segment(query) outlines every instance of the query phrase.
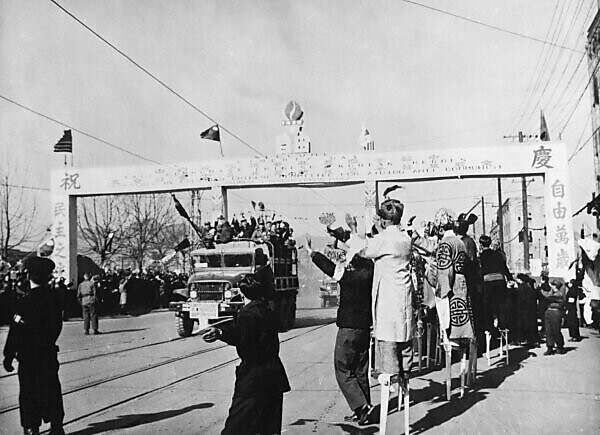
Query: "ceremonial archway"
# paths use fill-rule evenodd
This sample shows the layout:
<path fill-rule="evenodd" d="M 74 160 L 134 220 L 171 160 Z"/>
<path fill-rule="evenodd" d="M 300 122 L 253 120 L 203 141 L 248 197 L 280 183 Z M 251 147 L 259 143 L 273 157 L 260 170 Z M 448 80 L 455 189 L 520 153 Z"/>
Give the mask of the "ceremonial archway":
<path fill-rule="evenodd" d="M 571 213 L 567 152 L 565 143 L 536 142 L 508 146 L 376 153 L 366 152 L 343 154 L 280 154 L 263 158 L 243 159 L 224 159 L 213 161 L 161 165 L 103 168 L 63 168 L 52 171 L 51 179 L 51 212 L 53 217 L 52 234 L 55 243 L 52 257 L 57 266 L 58 273 L 68 279 L 76 280 L 77 224 L 77 198 L 84 196 L 170 192 L 197 189 L 210 189 L 213 210 L 227 216 L 227 189 L 243 187 L 312 186 L 351 184 L 364 184 L 364 218 L 368 228 L 375 213 L 378 197 L 378 182 L 391 181 L 410 181 L 488 177 L 508 177 L 540 175 L 544 177 L 544 189 L 549 271 L 552 276 L 568 277 L 568 265 L 576 257 Z"/>

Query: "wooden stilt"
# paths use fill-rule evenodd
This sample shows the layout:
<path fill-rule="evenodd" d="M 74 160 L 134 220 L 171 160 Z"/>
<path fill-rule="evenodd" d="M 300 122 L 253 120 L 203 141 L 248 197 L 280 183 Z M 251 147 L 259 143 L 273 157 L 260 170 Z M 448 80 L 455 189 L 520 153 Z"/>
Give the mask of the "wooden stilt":
<path fill-rule="evenodd" d="M 409 404 L 410 400 L 409 399 L 409 382 L 408 378 L 405 378 L 403 383 L 402 390 L 404 406 L 404 423 L 405 429 L 404 431 L 405 435 L 409 435 L 410 431 L 410 425 Z"/>
<path fill-rule="evenodd" d="M 490 351 L 491 339 L 491 335 L 489 331 L 485 331 L 486 345 L 486 355 L 488 367 L 491 364 L 490 359 Z"/>
<path fill-rule="evenodd" d="M 446 377 L 446 392 L 447 400 L 450 401 L 451 397 L 451 379 L 452 375 L 451 366 L 452 365 L 451 358 L 452 354 L 451 349 L 452 349 L 449 342 L 444 344 L 445 351 Z"/>
<path fill-rule="evenodd" d="M 476 379 L 477 369 L 477 343 L 475 339 L 471 339 L 469 342 L 469 362 L 467 380 L 467 385 L 471 386 Z"/>
<path fill-rule="evenodd" d="M 461 350 L 462 350 L 462 353 L 460 367 L 460 398 L 464 397 L 465 383 L 465 379 L 467 371 L 466 358 L 466 356 L 467 348 L 463 346 Z"/>
<path fill-rule="evenodd" d="M 426 368 L 430 368 L 432 343 L 431 342 L 432 326 L 429 322 L 425 324 L 426 330 Z"/>
<path fill-rule="evenodd" d="M 417 349 L 418 369 L 418 373 L 420 373 L 422 368 L 422 341 L 423 337 L 422 334 L 416 337 L 417 341 Z"/>
<path fill-rule="evenodd" d="M 389 403 L 390 394 L 391 376 L 390 374 L 381 374 L 377 377 L 381 388 L 380 395 L 380 434 L 385 435 L 387 427 L 387 419 Z"/>
<path fill-rule="evenodd" d="M 500 332 L 500 357 L 505 360 L 505 362 L 508 366 L 509 362 L 509 348 L 508 339 L 509 341 L 508 333 L 508 329 L 501 329 Z"/>

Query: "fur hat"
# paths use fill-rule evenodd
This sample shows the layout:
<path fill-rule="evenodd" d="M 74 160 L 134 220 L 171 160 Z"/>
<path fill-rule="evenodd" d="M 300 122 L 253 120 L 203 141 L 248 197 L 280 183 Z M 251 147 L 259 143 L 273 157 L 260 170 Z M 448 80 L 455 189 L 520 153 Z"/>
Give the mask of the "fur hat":
<path fill-rule="evenodd" d="M 455 220 L 455 213 L 449 209 L 445 208 L 440 208 L 436 213 L 434 219 L 435 226 L 441 229 L 448 230 L 453 229 Z"/>
<path fill-rule="evenodd" d="M 242 293 L 246 298 L 251 300 L 255 300 L 263 298 L 267 296 L 267 288 L 264 284 L 259 281 L 257 281 L 255 275 L 251 274 L 247 274 L 240 283 L 239 288 Z"/>
<path fill-rule="evenodd" d="M 400 201 L 393 199 L 387 199 L 381 204 L 379 209 L 377 213 L 379 217 L 386 220 L 391 221 L 393 225 L 397 225 L 400 223 L 403 213 L 404 209 L 404 205 Z"/>

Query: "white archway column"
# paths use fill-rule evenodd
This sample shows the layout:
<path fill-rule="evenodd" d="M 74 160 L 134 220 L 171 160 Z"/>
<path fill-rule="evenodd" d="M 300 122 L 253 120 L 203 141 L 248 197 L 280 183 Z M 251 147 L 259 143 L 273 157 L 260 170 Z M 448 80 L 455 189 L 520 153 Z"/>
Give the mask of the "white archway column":
<path fill-rule="evenodd" d="M 54 246 L 51 257 L 56 265 L 55 271 L 58 276 L 64 277 L 67 282 L 72 281 L 76 286 L 78 277 L 77 266 L 77 197 L 75 196 L 80 188 L 78 171 L 74 170 L 66 170 L 52 173 L 52 180 L 51 210 L 53 222 L 51 230 Z"/>

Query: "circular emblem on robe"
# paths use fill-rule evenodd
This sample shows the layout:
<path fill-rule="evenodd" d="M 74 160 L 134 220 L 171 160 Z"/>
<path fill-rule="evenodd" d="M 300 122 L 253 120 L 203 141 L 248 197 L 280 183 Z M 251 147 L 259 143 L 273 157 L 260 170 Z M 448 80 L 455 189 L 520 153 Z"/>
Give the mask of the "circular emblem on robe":
<path fill-rule="evenodd" d="M 437 261 L 437 265 L 438 269 L 445 269 L 449 268 L 452 264 L 452 250 L 449 244 L 444 242 L 439 245 L 436 257 Z"/>
<path fill-rule="evenodd" d="M 463 273 L 464 272 L 464 268 L 467 257 L 466 253 L 464 252 L 459 252 L 456 260 L 455 267 L 455 271 L 459 273 Z"/>
<path fill-rule="evenodd" d="M 453 298 L 450 302 L 450 320 L 451 326 L 459 327 L 467 324 L 469 320 L 469 313 L 468 308 L 466 303 L 463 299 L 457 298 Z"/>

